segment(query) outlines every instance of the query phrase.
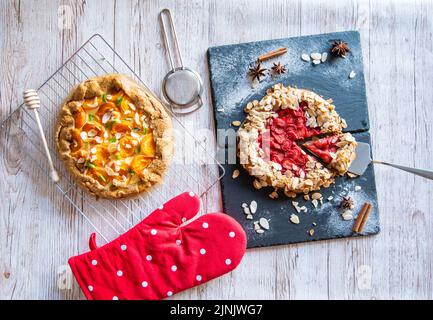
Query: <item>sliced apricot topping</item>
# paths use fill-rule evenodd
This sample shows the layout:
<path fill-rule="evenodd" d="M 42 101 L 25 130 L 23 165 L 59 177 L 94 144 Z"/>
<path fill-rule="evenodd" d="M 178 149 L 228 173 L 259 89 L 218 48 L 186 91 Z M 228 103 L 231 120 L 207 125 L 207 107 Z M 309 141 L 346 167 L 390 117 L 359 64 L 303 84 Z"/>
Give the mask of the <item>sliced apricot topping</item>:
<path fill-rule="evenodd" d="M 97 167 L 93 167 L 95 168 L 90 168 L 89 172 L 93 178 L 103 185 L 106 185 L 110 180 L 111 179 L 103 168 Z"/>
<path fill-rule="evenodd" d="M 120 156 L 123 158 L 131 156 L 135 154 L 137 147 L 137 142 L 133 142 L 136 141 L 136 140 L 131 137 L 127 136 L 125 136 L 119 140 L 120 150 Z"/>
<path fill-rule="evenodd" d="M 105 130 L 104 126 L 97 122 L 87 122 L 83 127 L 83 131 L 86 131 L 89 138 L 92 138 L 96 136 L 101 136 L 104 134 Z"/>
<path fill-rule="evenodd" d="M 80 128 L 85 124 L 86 120 L 86 113 L 82 107 L 78 107 L 76 111 L 73 112 L 73 116 L 76 128 Z"/>
<path fill-rule="evenodd" d="M 156 146 L 153 137 L 152 133 L 149 133 L 145 135 L 141 142 L 140 150 L 142 155 L 146 156 L 147 157 L 153 157 L 155 156 L 155 152 Z"/>
<path fill-rule="evenodd" d="M 133 171 L 137 174 L 140 174 L 143 170 L 149 166 L 152 161 L 152 158 L 147 157 L 143 155 L 138 155 L 136 156 L 135 156 L 131 164 L 131 167 Z"/>
<path fill-rule="evenodd" d="M 104 166 L 106 163 L 110 155 L 109 151 L 107 149 L 105 146 L 97 145 L 91 149 L 91 152 L 96 158 L 97 159 L 93 161 L 94 164 L 100 166 Z"/>
<path fill-rule="evenodd" d="M 101 105 L 96 113 L 101 119 L 105 113 L 109 112 L 118 111 L 118 109 L 114 103 L 112 102 L 106 102 Z"/>
<path fill-rule="evenodd" d="M 72 143 L 70 147 L 71 151 L 74 152 L 78 151 L 83 146 L 83 142 L 81 137 L 80 134 L 79 130 L 75 129 L 73 130 L 72 131 Z"/>
<path fill-rule="evenodd" d="M 113 125 L 112 130 L 115 133 L 129 133 L 131 130 L 133 126 L 133 125 L 131 122 L 127 121 L 123 121 L 121 122 L 117 122 Z"/>

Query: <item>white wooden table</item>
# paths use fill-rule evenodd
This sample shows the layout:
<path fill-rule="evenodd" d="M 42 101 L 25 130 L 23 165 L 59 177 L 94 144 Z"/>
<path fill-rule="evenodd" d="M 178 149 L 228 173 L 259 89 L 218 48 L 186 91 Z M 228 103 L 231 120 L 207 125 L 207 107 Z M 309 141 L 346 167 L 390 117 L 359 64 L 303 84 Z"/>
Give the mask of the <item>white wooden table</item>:
<path fill-rule="evenodd" d="M 174 15 L 186 62 L 202 74 L 206 85 L 205 107 L 190 117 L 200 129 L 213 126 L 209 100 L 209 83 L 205 56 L 208 46 L 353 29 L 360 30 L 363 48 L 374 154 L 377 159 L 432 169 L 433 116 L 431 110 L 433 103 L 433 41 L 432 1 L 292 1 L 284 0 L 250 1 L 243 0 L 219 1 L 169 1 L 109 0 L 64 1 L 0 0 L 0 119 L 20 104 L 23 89 L 37 87 L 85 41 L 94 33 L 101 33 L 131 65 L 138 70 L 150 87 L 158 92 L 162 77 L 168 69 L 156 16 L 163 7 L 169 7 Z M 272 299 L 336 299 L 433 298 L 433 182 L 385 167 L 376 166 L 376 171 L 382 230 L 379 236 L 249 250 L 240 266 L 231 274 L 180 294 L 176 298 L 198 299 L 249 298 Z M 48 200 L 40 200 L 29 185 L 38 181 L 38 173 L 31 179 L 13 178 L 21 170 L 19 161 L 13 159 L 0 167 L 9 177 L 0 180 L 0 299 L 84 299 L 75 281 L 70 289 L 59 290 L 57 282 L 68 257 L 77 251 L 77 243 L 87 236 L 85 224 L 66 204 L 60 215 Z M 217 210 L 220 206 L 219 190 L 215 188 L 205 200 L 208 210 Z M 65 10 L 72 13 L 69 28 L 59 28 L 65 21 L 59 18 Z M 63 202 L 61 194 L 52 193 L 53 202 Z"/>

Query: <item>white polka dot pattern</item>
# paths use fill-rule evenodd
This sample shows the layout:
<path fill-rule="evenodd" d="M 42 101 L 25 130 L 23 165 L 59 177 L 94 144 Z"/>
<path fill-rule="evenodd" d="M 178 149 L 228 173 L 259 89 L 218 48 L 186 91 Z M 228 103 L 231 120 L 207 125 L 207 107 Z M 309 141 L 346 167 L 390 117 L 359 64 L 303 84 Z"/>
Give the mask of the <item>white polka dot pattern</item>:
<path fill-rule="evenodd" d="M 202 276 L 201 275 L 197 275 L 196 278 L 197 281 L 201 281 L 202 280 Z"/>
<path fill-rule="evenodd" d="M 207 229 L 209 227 L 208 223 L 204 222 L 202 225 L 203 228 Z"/>
<path fill-rule="evenodd" d="M 128 248 L 127 247 L 126 245 L 121 245 L 121 247 L 120 247 L 122 251 L 124 251 Z"/>
<path fill-rule="evenodd" d="M 231 264 L 231 260 L 230 259 L 226 259 L 225 261 L 226 265 L 230 265 Z"/>
<path fill-rule="evenodd" d="M 169 297 L 173 295 L 173 292 L 172 291 L 168 291 L 167 294 L 168 298 Z"/>
<path fill-rule="evenodd" d="M 195 193 L 193 192 L 189 192 L 189 196 L 194 197 L 195 195 Z"/>
<path fill-rule="evenodd" d="M 148 282 L 147 281 L 143 281 L 141 284 L 143 288 L 149 287 L 148 286 Z"/>
<path fill-rule="evenodd" d="M 229 231 L 229 237 L 234 238 L 235 236 L 235 232 L 231 231 L 230 233 Z"/>
<path fill-rule="evenodd" d="M 93 286 L 89 285 L 88 288 L 88 289 L 91 293 L 94 289 Z"/>
<path fill-rule="evenodd" d="M 176 272 L 177 271 L 177 267 L 178 266 L 174 265 L 171 267 L 171 271 Z"/>
<path fill-rule="evenodd" d="M 112 300 L 118 300 L 120 299 L 116 296 L 113 296 Z"/>
<path fill-rule="evenodd" d="M 98 262 L 96 261 L 98 260 L 92 260 L 91 263 L 93 266 L 96 266 Z"/>
<path fill-rule="evenodd" d="M 157 234 L 157 230 L 156 229 L 152 229 L 151 232 L 152 235 L 156 235 Z"/>
<path fill-rule="evenodd" d="M 179 240 L 176 240 L 176 245 L 179 245 L 177 246 L 181 245 L 181 240 L 177 239 Z"/>
<path fill-rule="evenodd" d="M 152 256 L 151 255 L 147 255 L 146 258 L 147 261 L 151 261 L 152 260 Z"/>
<path fill-rule="evenodd" d="M 201 249 L 200 250 L 200 254 L 202 255 L 206 254 L 206 250 L 203 248 Z"/>
<path fill-rule="evenodd" d="M 116 275 L 120 277 L 123 276 L 123 271 L 122 270 L 118 270 L 116 274 L 118 274 Z"/>

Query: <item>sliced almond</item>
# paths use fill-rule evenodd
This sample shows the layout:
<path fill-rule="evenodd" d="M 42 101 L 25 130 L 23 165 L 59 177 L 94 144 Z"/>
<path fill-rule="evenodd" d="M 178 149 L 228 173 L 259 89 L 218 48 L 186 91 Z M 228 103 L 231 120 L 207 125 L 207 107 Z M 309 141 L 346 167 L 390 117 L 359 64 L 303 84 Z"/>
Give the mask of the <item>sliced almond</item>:
<path fill-rule="evenodd" d="M 261 234 L 265 233 L 264 232 L 264 230 L 262 229 L 258 229 L 257 228 L 256 233 Z"/>
<path fill-rule="evenodd" d="M 322 194 L 317 192 L 316 192 L 314 193 L 313 193 L 311 197 L 313 200 L 317 200 L 321 198 L 322 198 Z"/>
<path fill-rule="evenodd" d="M 264 218 L 260 218 L 259 223 L 262 228 L 266 230 L 269 230 L 269 224 L 268 220 Z"/>
<path fill-rule="evenodd" d="M 243 210 L 245 215 L 250 215 L 251 213 L 251 212 L 249 207 L 244 207 Z"/>
<path fill-rule="evenodd" d="M 310 56 L 307 54 L 302 54 L 301 57 L 301 59 L 307 62 L 311 61 Z"/>
<path fill-rule="evenodd" d="M 257 203 L 254 199 L 252 202 L 251 200 L 251 203 L 249 207 L 252 214 L 255 214 L 257 211 Z"/>
<path fill-rule="evenodd" d="M 322 56 L 320 53 L 314 52 L 316 53 L 311 53 L 311 59 L 316 60 L 320 60 Z"/>
<path fill-rule="evenodd" d="M 235 179 L 239 176 L 240 172 L 238 169 L 235 169 L 232 174 L 232 178 Z"/>
<path fill-rule="evenodd" d="M 319 207 L 318 206 L 318 201 L 319 200 L 316 199 L 312 200 L 312 203 L 315 208 Z"/>
<path fill-rule="evenodd" d="M 253 216 L 250 214 L 246 216 L 246 219 L 251 220 L 253 219 Z"/>
<path fill-rule="evenodd" d="M 101 120 L 103 124 L 107 123 L 110 119 L 112 115 L 111 112 L 106 112 L 103 116 Z"/>
<path fill-rule="evenodd" d="M 237 120 L 234 121 L 233 120 L 231 124 L 234 126 L 239 127 L 241 124 L 241 122 Z"/>
<path fill-rule="evenodd" d="M 290 221 L 294 224 L 299 224 L 300 222 L 300 221 L 299 217 L 295 214 L 291 214 L 290 219 Z"/>
<path fill-rule="evenodd" d="M 310 229 L 308 233 L 309 233 L 310 236 L 313 236 L 315 232 L 315 230 L 314 229 Z"/>

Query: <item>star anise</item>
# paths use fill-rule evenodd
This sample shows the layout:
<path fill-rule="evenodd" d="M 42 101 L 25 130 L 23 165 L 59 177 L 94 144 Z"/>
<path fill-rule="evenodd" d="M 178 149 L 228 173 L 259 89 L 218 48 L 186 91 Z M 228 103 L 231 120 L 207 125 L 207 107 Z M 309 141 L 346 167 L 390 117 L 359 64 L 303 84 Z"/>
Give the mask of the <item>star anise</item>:
<path fill-rule="evenodd" d="M 340 204 L 340 207 L 344 209 L 353 209 L 354 207 L 354 201 L 351 197 L 347 196 L 348 197 L 343 197 Z"/>
<path fill-rule="evenodd" d="M 281 74 L 288 72 L 287 71 L 287 67 L 286 69 L 285 65 L 281 65 L 281 63 L 279 62 L 277 63 L 273 63 L 273 64 L 272 68 L 271 68 L 274 73 L 282 75 Z"/>
<path fill-rule="evenodd" d="M 258 60 L 255 65 L 254 67 L 250 68 L 248 73 L 252 78 L 253 82 L 256 78 L 259 82 L 261 77 L 265 77 L 267 69 L 263 67 L 260 61 Z"/>
<path fill-rule="evenodd" d="M 331 52 L 335 55 L 337 55 L 343 57 L 350 51 L 350 49 L 347 43 L 343 41 L 339 40 L 335 40 L 332 45 Z"/>

